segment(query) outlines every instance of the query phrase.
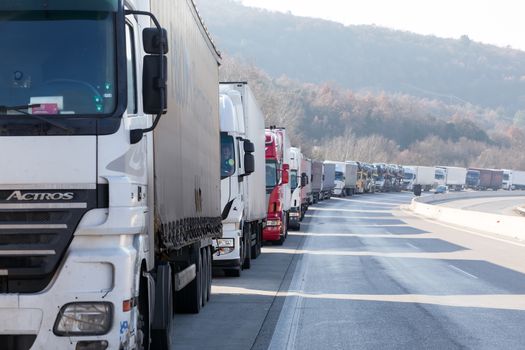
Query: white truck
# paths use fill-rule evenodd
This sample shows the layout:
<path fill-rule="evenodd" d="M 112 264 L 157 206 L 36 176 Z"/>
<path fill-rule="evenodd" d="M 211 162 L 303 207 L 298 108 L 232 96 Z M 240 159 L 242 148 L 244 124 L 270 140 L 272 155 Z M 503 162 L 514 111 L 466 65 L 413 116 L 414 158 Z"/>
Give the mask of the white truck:
<path fill-rule="evenodd" d="M 0 104 L 0 142 L 4 166 L 0 177 L 0 349 L 170 349 L 170 333 L 173 311 L 198 312 L 210 297 L 212 253 L 212 240 L 221 239 L 219 127 L 219 55 L 191 1 L 103 0 L 48 0 L 0 1 L 2 37 Z"/>
<path fill-rule="evenodd" d="M 265 136 L 264 117 L 248 84 L 244 82 L 220 83 L 221 158 L 221 203 L 223 223 L 223 237 L 221 241 L 221 246 L 216 246 L 216 251 L 213 257 L 213 268 L 222 269 L 227 276 L 240 276 L 242 268 L 250 268 L 251 260 L 256 258 L 260 254 L 262 243 L 262 232 L 266 217 L 265 176 Z"/>
<path fill-rule="evenodd" d="M 434 179 L 435 179 L 433 187 L 435 188 L 446 184 L 446 177 L 447 173 L 446 169 L 440 167 L 436 167 L 435 170 L 435 174 Z"/>
<path fill-rule="evenodd" d="M 418 166 L 403 166 L 404 173 L 404 177 L 403 184 L 405 189 L 410 190 L 414 190 L 415 185 L 419 187 L 425 191 L 429 191 L 433 187 L 435 187 L 436 183 L 435 177 L 436 173 L 436 167 Z"/>
<path fill-rule="evenodd" d="M 445 186 L 446 184 L 450 190 L 460 191 L 464 189 L 466 185 L 467 169 L 465 168 L 459 167 L 443 166 L 439 166 L 438 168 L 444 169 L 446 176 Z"/>
<path fill-rule="evenodd" d="M 309 205 L 313 204 L 313 197 L 311 180 L 312 174 L 312 160 L 307 158 L 303 156 L 302 161 L 302 166 L 301 164 L 302 171 L 301 176 L 303 197 L 304 197 L 306 201 L 302 210 L 304 215 L 308 209 Z"/>
<path fill-rule="evenodd" d="M 302 175 L 303 155 L 300 148 L 294 147 L 290 147 L 290 179 L 291 199 L 289 217 L 289 226 L 290 228 L 299 230 L 303 212 L 304 204 L 306 198 L 304 197 L 305 193 L 302 189 L 304 183 Z"/>
<path fill-rule="evenodd" d="M 351 186 L 351 181 L 352 179 L 350 174 L 352 170 L 352 166 L 349 162 L 333 161 L 325 161 L 325 164 L 331 164 L 335 165 L 335 173 L 334 184 L 333 195 L 341 197 L 345 197 L 350 190 Z M 355 181 L 354 186 L 355 188 Z M 357 170 L 357 164 L 356 167 Z"/>
<path fill-rule="evenodd" d="M 503 169 L 503 189 L 508 190 L 525 190 L 525 171 L 511 170 Z"/>

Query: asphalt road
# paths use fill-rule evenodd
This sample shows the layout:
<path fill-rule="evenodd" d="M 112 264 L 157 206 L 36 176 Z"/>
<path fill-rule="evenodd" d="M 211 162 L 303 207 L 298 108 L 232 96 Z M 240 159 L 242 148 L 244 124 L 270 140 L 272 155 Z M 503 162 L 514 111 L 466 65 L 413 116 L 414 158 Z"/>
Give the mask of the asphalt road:
<path fill-rule="evenodd" d="M 173 335 L 175 349 L 506 349 L 525 349 L 525 243 L 465 231 L 421 219 L 399 208 L 410 201 L 411 195 L 404 194 L 377 194 L 325 201 L 313 206 L 307 215 L 300 231 L 291 233 L 283 247 L 270 246 L 264 248 L 263 255 L 253 262 L 251 271 L 244 271 L 241 278 L 214 278 L 212 300 L 199 315 L 177 315 Z"/>
<path fill-rule="evenodd" d="M 517 216 L 521 215 L 514 210 L 517 206 L 525 206 L 525 197 L 504 197 L 498 198 L 490 197 L 488 198 L 477 198 L 458 200 L 440 203 L 439 205 L 453 208 L 490 213 Z"/>

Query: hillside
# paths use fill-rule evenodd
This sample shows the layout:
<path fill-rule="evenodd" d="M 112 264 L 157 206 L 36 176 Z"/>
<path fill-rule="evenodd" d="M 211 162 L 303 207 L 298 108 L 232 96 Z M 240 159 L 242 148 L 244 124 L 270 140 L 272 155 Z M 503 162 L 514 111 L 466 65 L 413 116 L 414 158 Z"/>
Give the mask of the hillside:
<path fill-rule="evenodd" d="M 507 119 L 512 119 L 519 110 L 525 110 L 525 52 L 476 43 L 465 37 L 460 40 L 445 39 L 392 30 L 373 26 L 347 26 L 324 20 L 296 17 L 292 15 L 245 7 L 232 0 L 197 0 L 197 4 L 221 49 L 227 53 L 253 63 L 275 77 L 283 75 L 302 82 L 320 83 L 331 81 L 355 91 L 402 93 L 432 99 L 436 98 L 448 103 L 477 105 L 501 110 Z"/>

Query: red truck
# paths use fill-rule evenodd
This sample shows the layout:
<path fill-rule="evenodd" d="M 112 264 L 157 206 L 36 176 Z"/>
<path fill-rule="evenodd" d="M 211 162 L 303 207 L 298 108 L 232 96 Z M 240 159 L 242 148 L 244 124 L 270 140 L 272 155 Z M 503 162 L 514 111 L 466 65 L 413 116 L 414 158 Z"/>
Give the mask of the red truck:
<path fill-rule="evenodd" d="M 288 229 L 289 215 L 291 200 L 291 191 L 289 183 L 290 153 L 290 142 L 286 134 L 286 130 L 282 128 L 271 127 L 270 129 L 266 129 L 266 143 L 265 147 L 266 161 L 266 197 L 268 205 L 266 226 L 263 231 L 263 240 L 275 242 L 277 244 L 281 244 L 286 240 Z"/>
<path fill-rule="evenodd" d="M 498 190 L 502 188 L 503 178 L 503 171 L 501 170 L 490 169 L 476 168 L 471 168 L 467 169 L 470 171 L 472 170 L 479 171 L 480 174 L 479 179 L 479 183 L 476 189 L 481 190 L 488 190 L 486 189 Z"/>

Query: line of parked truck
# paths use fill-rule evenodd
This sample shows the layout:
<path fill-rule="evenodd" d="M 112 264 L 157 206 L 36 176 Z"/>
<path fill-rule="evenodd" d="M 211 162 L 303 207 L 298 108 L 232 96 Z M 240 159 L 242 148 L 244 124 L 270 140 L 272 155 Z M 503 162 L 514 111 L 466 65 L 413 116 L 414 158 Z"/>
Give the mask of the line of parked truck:
<path fill-rule="evenodd" d="M 447 190 L 451 190 L 460 191 L 465 189 L 482 190 L 497 190 L 501 189 L 508 190 L 525 190 L 525 171 L 502 169 L 469 168 L 445 166 L 437 166 L 433 167 L 425 166 L 404 166 L 403 190 L 413 190 L 418 187 L 425 191 L 445 186 Z"/>
<path fill-rule="evenodd" d="M 260 255 L 263 242 L 284 243 L 289 228 L 298 229 L 310 204 L 332 197 L 379 191 L 397 191 L 425 183 L 422 167 L 414 167 L 412 172 L 398 165 L 308 160 L 289 140 L 286 129 L 264 126 L 264 117 L 247 82 L 219 83 L 220 55 L 192 1 L 123 0 L 55 1 L 26 0 L 1 2 L 4 51 L 0 58 L 0 75 L 10 81 L 0 87 L 0 143 L 3 168 L 0 174 L 0 345 L 6 350 L 48 349 L 104 350 L 111 349 L 170 349 L 173 312 L 198 313 L 211 296 L 212 271 L 218 269 L 236 277 Z M 494 187 L 482 169 L 464 174 L 469 180 L 456 186 Z M 521 172 L 508 172 L 507 188 L 517 188 L 524 185 Z M 448 173 L 438 179 L 433 167 L 432 181 L 447 181 Z"/>

